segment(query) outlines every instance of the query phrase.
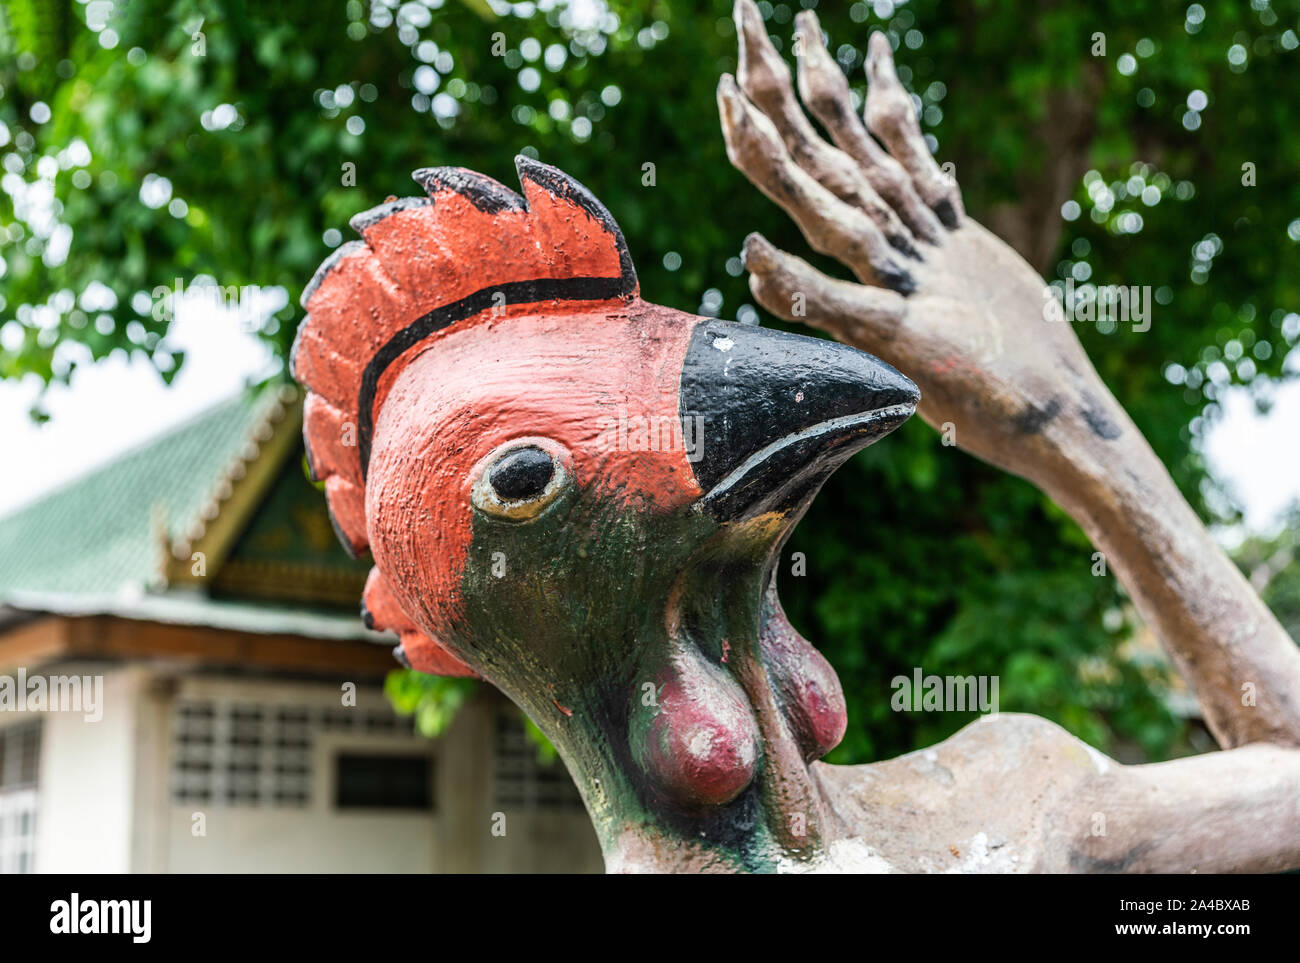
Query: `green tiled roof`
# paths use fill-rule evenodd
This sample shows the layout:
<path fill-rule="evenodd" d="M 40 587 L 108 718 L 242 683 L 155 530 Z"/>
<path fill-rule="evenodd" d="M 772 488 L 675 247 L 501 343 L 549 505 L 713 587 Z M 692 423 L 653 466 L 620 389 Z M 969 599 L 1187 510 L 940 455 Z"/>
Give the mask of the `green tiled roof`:
<path fill-rule="evenodd" d="M 254 397 L 235 397 L 0 519 L 0 604 L 16 594 L 47 593 L 101 596 L 137 592 L 155 580 L 165 551 L 161 523 L 164 517 L 168 536 L 178 536 L 197 516 L 217 480 L 250 441 L 250 433 L 277 399 L 273 386 Z"/>

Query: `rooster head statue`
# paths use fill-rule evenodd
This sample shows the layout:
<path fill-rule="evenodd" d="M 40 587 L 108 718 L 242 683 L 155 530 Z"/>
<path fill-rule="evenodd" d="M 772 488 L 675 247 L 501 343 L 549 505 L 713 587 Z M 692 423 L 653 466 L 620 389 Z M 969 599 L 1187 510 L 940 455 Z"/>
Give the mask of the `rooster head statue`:
<path fill-rule="evenodd" d="M 362 239 L 338 247 L 309 284 L 292 359 L 293 375 L 307 387 L 304 430 L 311 472 L 323 483 L 338 535 L 351 552 L 374 554 L 362 610 L 370 626 L 399 634 L 398 658 L 420 672 L 483 677 L 520 705 L 556 745 L 582 793 L 611 869 L 654 869 L 671 852 L 674 868 L 759 869 L 813 858 L 824 845 L 826 815 L 807 765 L 837 744 L 846 726 L 843 694 L 831 666 L 788 624 L 775 593 L 775 566 L 782 544 L 828 475 L 847 458 L 906 420 L 920 399 L 916 386 L 886 363 L 834 342 L 684 313 L 643 301 L 624 237 L 608 211 L 585 188 L 559 170 L 521 156 L 515 160 L 523 196 L 482 175 L 456 167 L 416 171 L 427 196 L 389 201 L 350 222 Z"/>

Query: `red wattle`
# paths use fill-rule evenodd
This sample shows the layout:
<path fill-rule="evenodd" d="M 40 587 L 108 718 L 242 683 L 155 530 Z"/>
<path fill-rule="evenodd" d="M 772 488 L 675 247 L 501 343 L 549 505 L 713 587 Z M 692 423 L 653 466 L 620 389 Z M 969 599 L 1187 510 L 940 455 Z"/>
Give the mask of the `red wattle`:
<path fill-rule="evenodd" d="M 632 754 L 655 788 L 678 804 L 690 807 L 723 805 L 741 794 L 754 779 L 758 754 L 757 723 L 739 685 L 725 672 L 709 665 L 694 648 L 674 654 L 672 662 L 660 672 L 656 687 L 657 706 L 645 706 L 639 690 L 636 697 L 631 734 Z"/>
<path fill-rule="evenodd" d="M 807 761 L 821 758 L 840 742 L 847 728 L 847 710 L 842 688 L 836 673 L 820 652 L 791 626 L 772 587 L 768 592 L 766 613 L 760 639 L 764 662 L 775 689 L 785 717 Z"/>

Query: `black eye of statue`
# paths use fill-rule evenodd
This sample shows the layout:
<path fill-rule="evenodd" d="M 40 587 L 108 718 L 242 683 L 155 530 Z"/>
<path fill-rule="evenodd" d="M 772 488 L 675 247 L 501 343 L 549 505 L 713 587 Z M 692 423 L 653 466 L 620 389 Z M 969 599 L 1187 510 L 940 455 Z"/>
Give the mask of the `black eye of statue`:
<path fill-rule="evenodd" d="M 512 451 L 501 458 L 489 471 L 490 484 L 500 498 L 510 501 L 516 501 L 534 498 L 542 493 L 554 474 L 554 466 L 550 455 L 534 445 Z"/>

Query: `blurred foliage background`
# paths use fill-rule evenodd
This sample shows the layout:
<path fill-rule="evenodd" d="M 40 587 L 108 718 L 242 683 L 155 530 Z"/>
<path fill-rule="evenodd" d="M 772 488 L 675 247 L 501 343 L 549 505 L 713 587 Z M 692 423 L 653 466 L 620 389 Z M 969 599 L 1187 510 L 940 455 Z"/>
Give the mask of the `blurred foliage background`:
<path fill-rule="evenodd" d="M 726 162 L 713 93 L 719 74 L 736 69 L 735 35 L 727 2 L 396 0 L 3 0 L 0 20 L 0 376 L 66 381 L 77 366 L 119 351 L 147 355 L 167 380 L 183 365 L 150 292 L 204 275 L 223 285 L 282 286 L 286 304 L 259 329 L 284 358 L 301 314 L 296 298 L 320 261 L 348 235 L 347 218 L 392 196 L 416 193 L 408 173 L 423 166 L 464 165 L 511 183 L 516 152 L 541 158 L 586 182 L 622 223 L 647 299 L 685 310 L 734 318 L 754 311 L 738 255 L 745 234 L 757 229 L 783 248 L 809 254 L 793 226 Z M 969 212 L 1003 235 L 1051 280 L 1150 286 L 1156 295 L 1150 331 L 1103 323 L 1079 329 L 1097 367 L 1206 520 L 1234 522 L 1233 498 L 1208 473 L 1197 447 L 1226 390 L 1248 390 L 1266 408 L 1300 332 L 1300 131 L 1296 103 L 1300 8 L 1296 2 L 1209 0 L 1203 3 L 934 0 L 803 3 L 817 8 L 832 51 L 862 96 L 862 53 L 870 30 L 886 30 L 940 160 L 954 162 Z M 892 677 L 925 673 L 999 676 L 1001 709 L 1042 713 L 1107 751 L 1157 759 L 1205 745 L 1165 692 L 1168 670 L 1138 628 L 1114 576 L 1094 577 L 1092 549 L 1077 527 L 1036 490 L 956 451 L 916 419 L 836 474 L 789 546 L 807 558 L 803 577 L 782 561 L 782 596 L 793 621 L 837 666 L 850 702 L 850 731 L 832 761 L 869 761 L 945 737 L 971 717 L 891 711 Z M 1276 536 L 1243 544 L 1240 560 L 1294 634 L 1300 626 L 1300 580 L 1294 555 L 1299 514 Z M 464 683 L 397 673 L 388 686 L 395 703 L 437 732 L 467 693 Z M 797 4 L 761 2 L 772 36 L 787 55 Z"/>

